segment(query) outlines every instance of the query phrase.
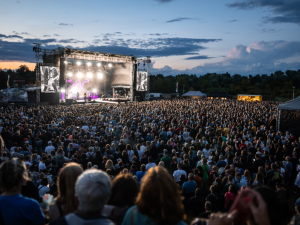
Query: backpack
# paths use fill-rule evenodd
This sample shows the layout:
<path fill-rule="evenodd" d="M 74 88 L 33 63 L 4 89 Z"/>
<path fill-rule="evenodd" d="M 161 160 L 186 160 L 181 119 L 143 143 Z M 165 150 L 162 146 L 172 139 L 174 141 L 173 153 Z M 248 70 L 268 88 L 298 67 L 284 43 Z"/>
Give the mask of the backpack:
<path fill-rule="evenodd" d="M 42 147 L 42 140 L 38 140 L 37 142 L 36 140 L 36 146 L 38 147 Z"/>
<path fill-rule="evenodd" d="M 57 170 L 58 170 L 63 167 L 64 163 L 64 157 L 62 154 L 60 158 L 58 155 L 57 160 Z"/>
<path fill-rule="evenodd" d="M 94 158 L 95 154 L 94 152 L 93 154 L 89 154 L 89 158 L 88 158 L 90 162 L 92 162 Z"/>
<path fill-rule="evenodd" d="M 274 174 L 272 180 L 275 181 L 279 181 L 281 179 L 280 174 L 280 172 L 278 171 L 274 171 Z"/>

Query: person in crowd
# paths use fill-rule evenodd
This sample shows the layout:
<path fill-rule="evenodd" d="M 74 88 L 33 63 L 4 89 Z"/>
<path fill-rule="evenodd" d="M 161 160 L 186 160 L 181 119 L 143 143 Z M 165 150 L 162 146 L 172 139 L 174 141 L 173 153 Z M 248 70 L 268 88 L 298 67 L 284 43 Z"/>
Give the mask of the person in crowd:
<path fill-rule="evenodd" d="M 138 187 L 136 182 L 131 175 L 127 173 L 128 174 L 119 174 L 112 182 L 112 186 L 110 198 L 107 203 L 104 207 L 102 213 L 104 215 L 105 215 L 117 225 L 122 223 L 124 217 L 127 210 L 135 204 L 135 202 L 138 192 Z"/>
<path fill-rule="evenodd" d="M 188 210 L 190 218 L 194 218 L 199 216 L 199 215 L 205 211 L 204 204 L 205 206 L 205 202 L 204 195 L 199 187 L 195 191 L 195 196 L 189 199 L 188 204 Z"/>
<path fill-rule="evenodd" d="M 80 225 L 91 224 L 96 224 L 113 225 L 113 222 L 102 215 L 102 211 L 104 207 L 108 200 L 111 193 L 111 182 L 109 176 L 105 172 L 98 170 L 94 169 L 90 169 L 82 173 L 78 178 L 76 182 L 75 189 L 75 195 L 76 211 L 59 218 L 56 220 L 50 223 L 50 225 L 55 225 L 76 224 Z"/>
<path fill-rule="evenodd" d="M 82 167 L 80 166 L 76 163 L 68 163 L 61 171 L 59 174 L 58 179 L 57 186 L 58 194 L 56 198 L 50 203 L 49 210 L 49 221 L 53 221 L 59 218 L 75 211 L 76 210 L 75 193 L 75 185 L 76 179 L 80 176 L 83 171 Z"/>
<path fill-rule="evenodd" d="M 183 222 L 185 214 L 183 206 L 181 202 L 181 198 L 180 193 L 176 186 L 175 182 L 172 178 L 170 174 L 164 168 L 160 167 L 156 167 L 150 169 L 145 176 L 141 185 L 141 190 L 137 197 L 136 201 L 136 205 L 128 209 L 124 218 L 122 225 L 141 224 L 151 223 L 162 224 L 175 224 L 180 225 L 187 224 Z"/>
<path fill-rule="evenodd" d="M 24 162 L 16 158 L 9 160 L 2 163 L 0 167 L 0 187 L 3 191 L 0 197 L 0 220 L 2 224 L 34 224 L 39 225 L 44 223 L 45 217 L 39 204 L 36 200 L 29 198 L 24 198 L 21 194 L 22 185 L 26 184 L 28 178 Z"/>
<path fill-rule="evenodd" d="M 205 212 L 201 213 L 199 216 L 199 218 L 208 219 L 209 219 L 212 212 L 212 203 L 208 201 L 206 201 L 205 204 Z"/>

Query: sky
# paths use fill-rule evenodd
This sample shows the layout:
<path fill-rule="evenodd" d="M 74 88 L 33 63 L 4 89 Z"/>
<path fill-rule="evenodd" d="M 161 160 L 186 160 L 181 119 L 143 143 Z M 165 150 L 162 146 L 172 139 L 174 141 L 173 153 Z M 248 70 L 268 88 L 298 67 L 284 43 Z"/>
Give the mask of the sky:
<path fill-rule="evenodd" d="M 117 0 L 50 0 L 1 0 L 0 15 L 0 69 L 15 69 L 22 64 L 28 65 L 30 69 L 34 68 L 35 56 L 32 50 L 34 42 L 41 43 L 44 49 L 53 49 L 57 47 L 66 47 L 108 53 L 131 55 L 138 57 L 151 56 L 152 61 L 150 74 L 176 75 L 183 73 L 201 75 L 208 73 L 224 73 L 248 75 L 269 74 L 278 70 L 300 70 L 300 0 L 200 0 L 129 0 L 125 1 Z"/>

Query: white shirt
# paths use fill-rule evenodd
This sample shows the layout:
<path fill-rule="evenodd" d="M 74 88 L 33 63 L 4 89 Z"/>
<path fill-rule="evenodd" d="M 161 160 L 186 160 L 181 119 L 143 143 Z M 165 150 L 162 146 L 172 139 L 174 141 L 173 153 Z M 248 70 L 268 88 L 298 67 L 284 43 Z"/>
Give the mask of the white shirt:
<path fill-rule="evenodd" d="M 15 148 L 17 147 L 11 147 L 10 151 L 10 155 L 11 154 L 15 152 Z"/>
<path fill-rule="evenodd" d="M 38 190 L 39 188 L 39 194 L 40 198 L 44 198 L 43 197 L 46 193 L 50 191 L 50 188 L 46 186 L 39 185 Z"/>
<path fill-rule="evenodd" d="M 132 150 L 127 150 L 129 161 L 132 162 L 132 158 L 134 154 L 134 151 Z"/>
<path fill-rule="evenodd" d="M 50 155 L 52 150 L 56 151 L 55 150 L 55 147 L 51 145 L 52 146 L 48 146 L 45 148 L 45 152 L 48 154 L 46 155 Z"/>
<path fill-rule="evenodd" d="M 209 158 L 211 150 L 212 149 L 206 150 L 204 147 L 203 151 L 205 158 Z"/>
<path fill-rule="evenodd" d="M 143 156 L 143 150 L 137 150 L 139 156 L 139 160 L 140 162 Z"/>
<path fill-rule="evenodd" d="M 86 126 L 82 126 L 82 129 L 86 131 L 90 130 L 89 129 L 89 127 L 85 125 Z"/>
<path fill-rule="evenodd" d="M 180 177 L 183 173 L 187 179 L 187 176 L 186 171 L 182 170 L 176 170 L 175 172 L 174 170 L 173 177 L 174 177 L 176 182 L 179 182 L 180 181 Z"/>
<path fill-rule="evenodd" d="M 39 171 L 42 170 L 43 170 L 47 169 L 45 163 L 42 162 L 42 160 L 39 164 Z"/>
<path fill-rule="evenodd" d="M 140 147 L 141 151 L 142 149 L 144 153 L 147 149 L 147 147 L 143 145 Z"/>
<path fill-rule="evenodd" d="M 296 179 L 294 184 L 299 188 L 300 188 L 300 171 L 297 175 Z"/>
<path fill-rule="evenodd" d="M 156 164 L 154 163 L 150 163 L 146 164 L 146 170 L 148 170 L 153 167 L 156 167 Z"/>
<path fill-rule="evenodd" d="M 26 161 L 25 164 L 25 165 L 29 165 L 29 167 L 32 165 L 31 162 Z"/>

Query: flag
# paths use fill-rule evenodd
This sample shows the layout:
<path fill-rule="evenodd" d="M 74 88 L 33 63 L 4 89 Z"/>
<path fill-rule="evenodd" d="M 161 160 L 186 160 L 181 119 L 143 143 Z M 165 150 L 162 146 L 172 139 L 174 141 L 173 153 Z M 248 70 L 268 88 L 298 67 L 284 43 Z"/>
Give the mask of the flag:
<path fill-rule="evenodd" d="M 178 81 L 176 84 L 176 94 L 178 91 Z"/>
<path fill-rule="evenodd" d="M 10 76 L 8 74 L 7 87 L 7 88 L 11 88 L 9 86 L 9 80 Z"/>

